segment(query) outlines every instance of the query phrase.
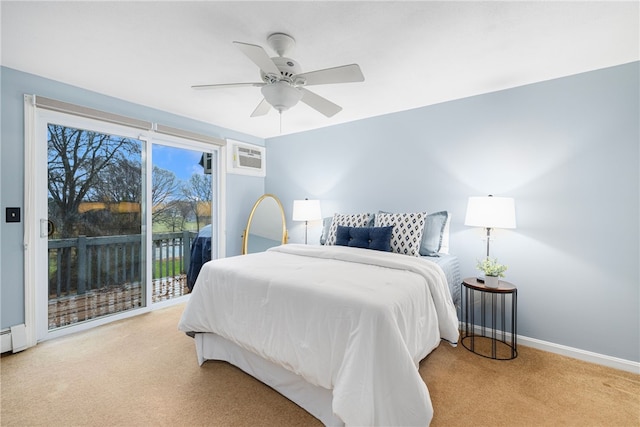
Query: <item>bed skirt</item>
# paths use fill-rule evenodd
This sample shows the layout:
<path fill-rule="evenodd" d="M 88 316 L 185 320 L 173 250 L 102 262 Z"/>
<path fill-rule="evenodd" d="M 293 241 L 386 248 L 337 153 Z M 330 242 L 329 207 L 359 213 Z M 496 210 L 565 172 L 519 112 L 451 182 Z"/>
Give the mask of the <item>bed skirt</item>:
<path fill-rule="evenodd" d="M 311 384 L 298 375 L 257 355 L 214 333 L 195 333 L 195 339 L 198 362 L 201 366 L 206 360 L 220 360 L 228 362 L 277 391 L 304 409 L 327 426 L 344 426 L 343 422 L 333 413 L 332 406 L 333 395 L 332 390 Z"/>

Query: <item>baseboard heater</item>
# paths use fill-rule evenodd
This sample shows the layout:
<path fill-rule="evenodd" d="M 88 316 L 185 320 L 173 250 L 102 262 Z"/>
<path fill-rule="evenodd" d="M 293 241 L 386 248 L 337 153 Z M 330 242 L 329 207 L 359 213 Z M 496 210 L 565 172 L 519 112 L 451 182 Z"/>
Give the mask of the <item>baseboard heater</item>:
<path fill-rule="evenodd" d="M 11 328 L 0 331 L 0 338 L 1 352 L 3 353 L 11 351 L 14 353 L 27 349 L 26 340 L 26 328 L 24 324 L 13 326 Z"/>

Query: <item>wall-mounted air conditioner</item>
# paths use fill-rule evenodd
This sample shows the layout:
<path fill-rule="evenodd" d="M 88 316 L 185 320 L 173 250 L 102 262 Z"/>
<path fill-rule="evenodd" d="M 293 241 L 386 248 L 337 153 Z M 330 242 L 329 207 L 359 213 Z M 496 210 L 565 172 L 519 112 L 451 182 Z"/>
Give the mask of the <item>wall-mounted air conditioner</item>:
<path fill-rule="evenodd" d="M 266 152 L 265 147 L 252 144 L 244 143 L 232 140 L 227 140 L 227 172 L 237 174 L 260 176 L 264 177 L 266 174 Z"/>

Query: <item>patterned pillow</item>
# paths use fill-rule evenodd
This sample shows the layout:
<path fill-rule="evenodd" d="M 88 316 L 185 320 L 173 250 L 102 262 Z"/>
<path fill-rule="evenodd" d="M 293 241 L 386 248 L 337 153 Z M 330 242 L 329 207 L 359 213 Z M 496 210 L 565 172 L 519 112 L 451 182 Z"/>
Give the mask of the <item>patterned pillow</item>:
<path fill-rule="evenodd" d="M 336 239 L 337 227 L 338 225 L 352 227 L 363 227 L 367 225 L 369 218 L 369 213 L 363 213 L 361 214 L 334 214 L 329 231 L 328 235 L 325 242 L 325 245 L 336 245 Z"/>
<path fill-rule="evenodd" d="M 330 229 L 333 217 L 326 217 L 324 218 L 323 219 L 323 227 L 320 238 L 320 243 L 321 245 L 325 245 Z"/>
<path fill-rule="evenodd" d="M 376 215 L 375 222 L 375 227 L 394 226 L 391 238 L 391 251 L 402 254 L 413 256 L 420 256 L 419 252 L 427 214 L 424 211 L 419 213 L 402 213 L 392 214 L 380 213 Z"/>

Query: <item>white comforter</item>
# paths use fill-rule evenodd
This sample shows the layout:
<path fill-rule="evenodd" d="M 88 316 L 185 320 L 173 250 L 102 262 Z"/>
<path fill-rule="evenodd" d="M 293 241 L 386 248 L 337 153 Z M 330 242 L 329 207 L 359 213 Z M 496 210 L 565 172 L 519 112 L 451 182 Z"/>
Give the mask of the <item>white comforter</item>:
<path fill-rule="evenodd" d="M 333 390 L 333 412 L 348 425 L 428 425 L 433 415 L 429 393 L 417 369 L 418 362 L 439 344 L 441 337 L 452 343 L 458 341 L 458 321 L 443 271 L 435 263 L 416 257 L 341 246 L 312 246 L 288 244 L 261 253 L 217 260 L 204 264 L 179 325 L 181 331 L 214 332 L 255 353 L 300 375 L 312 384 Z"/>

